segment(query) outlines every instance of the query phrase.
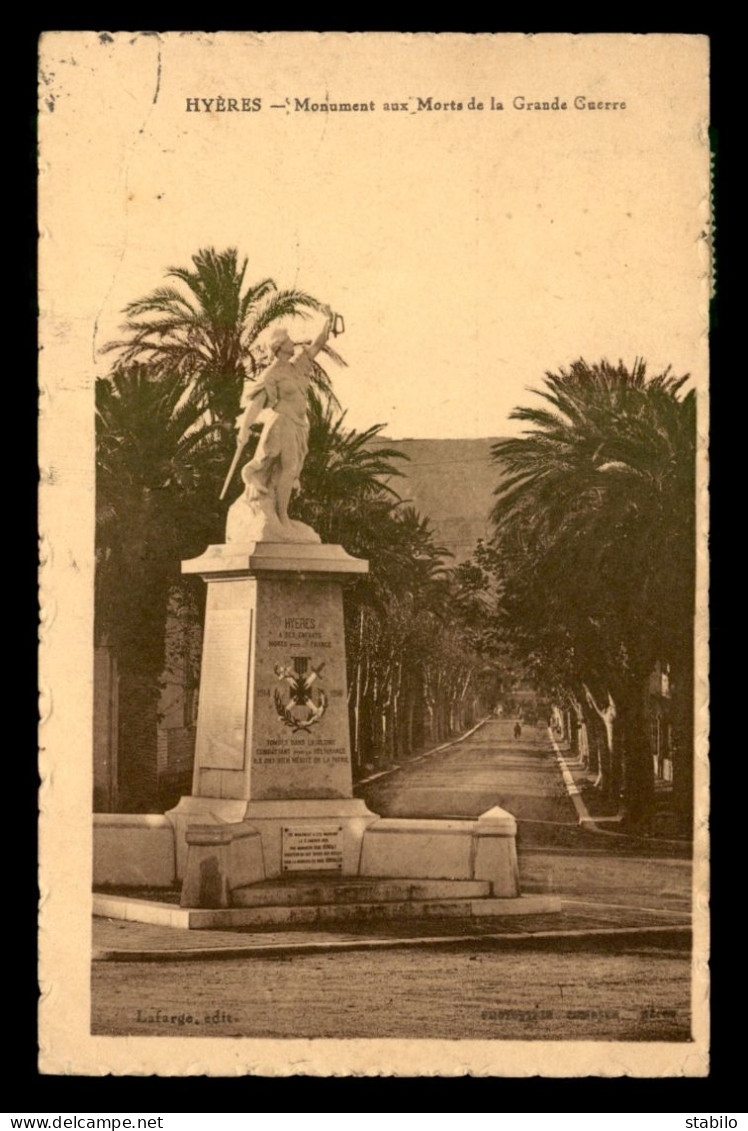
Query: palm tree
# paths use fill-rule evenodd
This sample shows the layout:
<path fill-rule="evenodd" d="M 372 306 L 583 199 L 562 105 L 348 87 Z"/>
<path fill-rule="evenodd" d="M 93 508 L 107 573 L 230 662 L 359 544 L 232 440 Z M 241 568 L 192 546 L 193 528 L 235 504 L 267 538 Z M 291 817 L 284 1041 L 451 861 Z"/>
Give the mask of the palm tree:
<path fill-rule="evenodd" d="M 277 321 L 289 317 L 308 317 L 308 312 L 320 309 L 318 301 L 301 290 L 279 289 L 270 277 L 248 286 L 245 282 L 248 260 L 240 262 L 235 248 L 218 252 L 211 248 L 198 251 L 192 258 L 193 268 L 171 267 L 166 275 L 184 286 L 163 285 L 125 307 L 126 320 L 122 328 L 124 337 L 105 346 L 104 351 L 116 352 L 118 368 L 135 364 L 146 366 L 153 375 L 168 373 L 180 375 L 186 385 L 194 385 L 214 419 L 230 431 L 238 414 L 243 381 L 256 375 L 259 364 L 253 351 L 261 334 Z M 314 364 L 318 387 L 331 396 L 330 382 L 321 366 Z M 345 364 L 331 346 L 323 352 L 338 362 Z"/>
<path fill-rule="evenodd" d="M 424 661 L 438 633 L 437 617 L 443 610 L 445 594 L 443 558 L 449 555 L 445 548 L 437 545 L 427 520 L 410 507 L 394 504 L 385 497 L 365 502 L 358 515 L 357 534 L 372 568 L 369 576 L 349 587 L 346 596 L 346 612 L 354 752 L 359 766 L 372 757 L 387 758 L 412 748 L 417 706 L 423 701 Z"/>
<path fill-rule="evenodd" d="M 643 684 L 658 659 L 680 665 L 683 691 L 691 682 L 695 552 L 694 535 L 695 397 L 682 389 L 688 377 L 674 378 L 668 371 L 648 380 L 643 362 L 637 362 L 630 372 L 620 363 L 589 366 L 581 359 L 567 371 L 546 375 L 546 387 L 538 393 L 550 408 L 519 408 L 511 415 L 531 425 L 522 436 L 495 444 L 492 455 L 507 474 L 498 489 L 493 517 L 504 557 L 505 584 L 502 599 L 523 651 L 564 672 L 578 700 L 590 706 L 602 723 L 611 773 L 619 768 L 628 809 L 645 817 L 652 803 L 652 766 L 645 729 Z M 690 756 L 681 767 L 688 778 Z"/>
<path fill-rule="evenodd" d="M 166 645 L 167 613 L 171 589 L 180 583 L 179 559 L 202 552 L 216 518 L 215 481 L 222 463 L 215 427 L 206 426 L 200 398 L 185 391 L 180 374 L 162 373 L 156 380 L 145 367 L 131 366 L 96 382 L 96 448 L 97 454 L 95 630 L 97 644 L 106 644 L 116 656 L 120 674 L 120 694 L 128 709 L 121 712 L 120 746 L 125 806 L 136 810 L 149 808 L 155 797 L 157 705 Z"/>

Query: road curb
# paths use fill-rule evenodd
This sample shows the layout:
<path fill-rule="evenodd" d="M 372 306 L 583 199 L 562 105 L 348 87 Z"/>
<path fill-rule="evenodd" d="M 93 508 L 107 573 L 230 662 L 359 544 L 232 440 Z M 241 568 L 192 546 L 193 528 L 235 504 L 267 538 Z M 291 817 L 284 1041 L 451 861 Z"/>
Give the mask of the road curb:
<path fill-rule="evenodd" d="M 95 962 L 177 962 L 315 954 L 348 951 L 419 947 L 482 946 L 500 944 L 503 949 L 522 949 L 545 948 L 563 941 L 565 945 L 580 948 L 599 946 L 609 949 L 611 939 L 623 939 L 627 942 L 666 946 L 683 945 L 690 946 L 692 928 L 688 924 L 639 927 L 605 928 L 534 932 L 525 934 L 505 933 L 407 938 L 272 943 L 267 945 L 166 949 L 132 950 L 94 948 L 91 959 Z"/>
<path fill-rule="evenodd" d="M 619 818 L 600 817 L 596 818 L 590 814 L 582 798 L 580 789 L 549 728 L 548 733 L 567 793 L 574 806 L 578 819 L 578 826 L 585 830 L 606 838 L 616 838 L 631 841 L 640 841 L 646 844 L 679 847 L 687 846 L 689 842 L 685 840 L 674 840 L 662 838 L 641 836 L 601 827 L 599 822 L 613 823 Z"/>

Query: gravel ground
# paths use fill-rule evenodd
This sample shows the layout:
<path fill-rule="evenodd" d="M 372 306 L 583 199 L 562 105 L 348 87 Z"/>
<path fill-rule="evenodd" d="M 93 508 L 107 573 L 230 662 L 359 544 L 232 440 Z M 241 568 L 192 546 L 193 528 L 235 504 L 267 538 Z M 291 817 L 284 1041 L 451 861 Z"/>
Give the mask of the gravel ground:
<path fill-rule="evenodd" d="M 94 964 L 92 1033 L 109 1035 L 244 1036 L 286 1038 L 437 1038 L 444 1039 L 689 1040 L 690 961 L 688 955 L 645 946 L 622 954 L 506 953 L 482 949 L 394 950 L 325 954 L 179 963 Z"/>

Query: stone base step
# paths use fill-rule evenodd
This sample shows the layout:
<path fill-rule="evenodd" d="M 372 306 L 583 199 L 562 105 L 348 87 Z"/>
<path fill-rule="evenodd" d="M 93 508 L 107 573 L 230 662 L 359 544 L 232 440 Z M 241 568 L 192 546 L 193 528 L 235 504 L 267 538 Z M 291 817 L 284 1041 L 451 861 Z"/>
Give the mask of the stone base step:
<path fill-rule="evenodd" d="M 264 881 L 236 889 L 231 894 L 232 907 L 290 907 L 366 905 L 385 903 L 399 903 L 444 900 L 448 901 L 481 899 L 492 895 L 489 881 L 433 879 L 392 879 L 372 877 L 346 877 L 323 875 L 311 878 L 307 876 Z"/>
<path fill-rule="evenodd" d="M 290 905 L 188 909 L 167 903 L 118 895 L 95 893 L 93 903 L 94 915 L 177 928 L 206 930 L 217 929 L 258 929 L 278 927 L 292 929 L 325 924 L 345 924 L 353 931 L 364 930 L 371 922 L 422 921 L 426 932 L 429 921 L 452 920 L 458 933 L 460 926 L 478 919 L 483 922 L 517 916 L 547 914 L 561 912 L 561 900 L 555 896 L 530 894 L 511 899 L 490 898 L 442 900 L 415 900 L 298 906 Z"/>
<path fill-rule="evenodd" d="M 346 924 L 359 930 L 368 923 L 389 921 L 447 919 L 467 921 L 477 918 L 495 917 L 500 918 L 508 915 L 546 913 L 560 910 L 560 900 L 547 896 L 528 896 L 515 899 L 496 899 L 488 897 L 476 899 L 442 899 L 344 903 L 340 904 L 234 907 L 223 909 L 195 909 L 190 911 L 190 926 L 194 929 L 285 927 L 289 928 L 335 924 Z"/>

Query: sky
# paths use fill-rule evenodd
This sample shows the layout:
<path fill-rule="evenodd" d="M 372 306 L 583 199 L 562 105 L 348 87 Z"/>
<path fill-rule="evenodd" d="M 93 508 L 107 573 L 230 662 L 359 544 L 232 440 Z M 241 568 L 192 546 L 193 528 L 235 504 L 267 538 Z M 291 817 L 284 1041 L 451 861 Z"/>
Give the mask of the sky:
<path fill-rule="evenodd" d="M 349 365 L 329 370 L 352 427 L 382 423 L 391 437 L 477 437 L 517 431 L 508 414 L 533 398 L 526 390 L 577 358 L 633 361 L 644 356 L 652 374 L 669 365 L 701 382 L 706 374 L 708 179 L 703 41 L 695 37 L 523 36 L 431 37 L 170 35 L 59 40 L 49 86 L 71 138 L 69 191 L 57 184 L 53 212 L 71 231 L 71 257 L 48 278 L 51 307 L 66 307 L 90 376 L 105 369 L 98 349 L 116 335 L 122 307 L 162 283 L 168 266 L 186 266 L 199 247 L 236 247 L 249 261 L 247 279 L 303 289 L 343 314 L 347 330 L 336 344 Z M 260 112 L 188 111 L 188 98 L 261 98 Z M 295 110 L 305 100 L 375 102 L 375 111 L 339 113 Z M 625 110 L 575 109 L 574 99 L 626 102 Z M 514 101 L 567 101 L 567 110 L 515 109 Z M 463 103 L 463 110 L 418 110 L 418 98 Z M 407 104 L 407 110 L 384 111 L 391 101 Z M 291 328 L 306 337 L 317 324 Z M 471 97 L 485 109 L 466 109 Z"/>

